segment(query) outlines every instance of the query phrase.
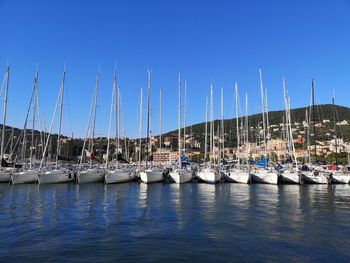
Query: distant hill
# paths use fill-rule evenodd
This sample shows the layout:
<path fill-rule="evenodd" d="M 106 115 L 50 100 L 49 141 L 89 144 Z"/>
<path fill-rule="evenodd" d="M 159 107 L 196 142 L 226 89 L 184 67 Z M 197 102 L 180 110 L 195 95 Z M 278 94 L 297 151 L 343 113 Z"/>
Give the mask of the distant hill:
<path fill-rule="evenodd" d="M 315 106 L 316 121 L 329 120 L 331 121 L 321 129 L 316 129 L 317 139 L 325 140 L 330 138 L 329 131 L 333 130 L 333 106 L 329 104 Z M 6 126 L 5 143 L 6 143 L 5 152 L 9 153 L 12 146 L 14 151 L 19 154 L 22 152 L 21 148 L 23 140 L 23 129 Z M 62 144 L 61 155 L 73 159 L 80 155 L 82 149 L 83 141 L 81 138 L 72 139 L 65 136 L 61 136 L 62 139 L 66 139 Z M 225 137 L 225 143 L 226 147 L 235 147 L 237 142 L 236 133 L 236 119 L 224 119 Z M 262 121 L 261 113 L 249 116 L 249 141 L 252 142 L 256 141 L 258 134 L 258 128 Z M 203 145 L 205 130 L 205 123 L 204 122 L 186 127 L 186 134 L 192 134 L 193 138 Z M 301 124 L 305 119 L 305 113 L 308 107 L 291 109 L 292 124 L 297 122 Z M 342 106 L 336 105 L 337 117 L 338 121 L 346 120 L 350 122 L 350 108 Z M 270 125 L 275 125 L 283 122 L 284 111 L 273 111 L 269 112 L 269 121 Z M 95 139 L 95 149 L 101 154 L 107 151 L 107 140 L 104 136 Z M 350 125 L 337 127 L 337 135 L 343 137 L 346 141 L 350 141 Z M 177 129 L 166 133 L 161 136 L 166 137 L 173 137 L 172 148 L 174 151 L 177 147 Z M 57 134 L 51 135 L 52 141 L 49 145 L 48 151 L 54 155 L 56 148 Z M 31 130 L 27 128 L 26 133 L 27 142 L 26 143 L 26 156 L 29 156 L 29 147 L 31 143 Z M 34 145 L 40 145 L 42 139 L 39 132 L 35 130 Z M 130 156 L 135 156 L 134 148 L 134 144 L 129 144 L 128 150 Z M 280 138 L 281 131 L 274 132 L 271 128 L 272 138 Z M 42 147 L 38 147 L 36 153 L 37 158 L 40 158 L 42 153 Z M 220 124 L 220 120 L 215 120 L 215 130 L 217 130 Z M 114 146 L 112 141 L 111 153 L 114 153 Z M 121 140 L 121 145 L 124 145 L 124 140 Z M 143 138 L 143 146 L 145 142 L 145 138 Z M 0 123 L 0 133 L 2 126 Z M 303 127 L 300 125 L 300 131 Z M 47 139 L 47 132 L 45 135 Z M 130 142 L 132 140 L 126 139 Z"/>
<path fill-rule="evenodd" d="M 333 122 L 333 104 L 323 104 L 321 105 L 315 105 L 315 118 L 316 122 L 325 120 L 329 120 Z M 232 142 L 236 141 L 236 117 L 231 119 L 225 119 L 224 122 L 225 135 L 225 139 L 228 143 L 227 146 L 234 145 Z M 191 130 L 194 137 L 201 142 L 204 140 L 205 122 L 203 122 L 187 127 L 186 128 L 188 134 Z M 301 123 L 305 121 L 306 111 L 311 107 L 303 107 L 301 108 L 291 109 L 291 115 L 292 123 L 296 122 Z M 271 111 L 268 113 L 269 117 L 269 121 L 270 125 L 274 125 L 278 124 L 283 123 L 283 118 L 285 113 L 283 109 L 278 111 Z M 345 120 L 350 121 L 350 108 L 343 106 L 335 105 L 337 116 L 338 121 Z M 249 127 L 258 127 L 258 124 L 262 122 L 262 115 L 260 112 L 259 114 L 249 115 Z M 173 130 L 163 135 L 164 136 L 177 136 L 177 130 Z M 250 132 L 250 141 L 255 140 L 256 134 Z M 220 120 L 215 120 L 215 129 L 216 131 L 218 126 L 219 126 Z M 350 134 L 343 134 L 345 137 L 350 139 Z M 319 136 L 322 136 L 321 132 Z"/>

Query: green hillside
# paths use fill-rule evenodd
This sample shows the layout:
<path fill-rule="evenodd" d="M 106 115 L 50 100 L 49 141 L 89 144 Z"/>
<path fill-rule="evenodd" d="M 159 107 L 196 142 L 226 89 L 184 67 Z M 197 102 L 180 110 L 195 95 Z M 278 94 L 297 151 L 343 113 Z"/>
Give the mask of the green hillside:
<path fill-rule="evenodd" d="M 329 119 L 330 123 L 326 124 L 326 128 L 332 129 L 334 125 L 333 109 L 333 105 L 329 104 L 315 105 L 315 121 L 317 122 Z M 236 142 L 236 118 L 224 120 L 225 137 L 226 145 L 229 146 L 235 146 Z M 249 127 L 254 127 L 255 129 L 249 131 L 249 141 L 255 141 L 258 133 L 258 126 L 262 127 L 262 115 L 260 114 L 249 115 Z M 192 131 L 193 137 L 201 142 L 204 142 L 205 122 L 199 123 L 186 128 L 187 132 Z M 308 107 L 291 109 L 291 115 L 292 123 L 297 122 L 301 124 L 306 118 L 306 111 L 311 109 Z M 285 112 L 281 110 L 279 111 L 272 111 L 268 113 L 270 125 L 278 125 L 283 122 Z M 350 108 L 342 106 L 336 105 L 337 120 L 339 121 L 346 120 L 350 122 Z M 350 131 L 349 126 L 342 126 L 341 128 L 337 126 L 337 134 L 347 140 L 350 140 Z M 316 133 L 317 139 L 322 139 L 327 130 L 316 129 Z M 163 135 L 164 136 L 177 136 L 177 130 L 173 130 Z M 220 120 L 215 120 L 214 126 L 216 131 L 220 124 Z M 276 134 L 271 131 L 273 137 L 276 138 L 280 137 L 280 134 Z"/>

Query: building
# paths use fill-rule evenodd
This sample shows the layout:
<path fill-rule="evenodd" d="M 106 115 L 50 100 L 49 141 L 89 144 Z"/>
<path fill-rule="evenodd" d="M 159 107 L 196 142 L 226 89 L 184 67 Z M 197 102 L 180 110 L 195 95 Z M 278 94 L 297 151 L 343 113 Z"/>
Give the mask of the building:
<path fill-rule="evenodd" d="M 340 122 L 335 123 L 337 124 L 335 125 L 342 126 L 349 125 L 348 122 L 349 121 L 344 120 Z"/>
<path fill-rule="evenodd" d="M 153 153 L 153 160 L 155 163 L 170 164 L 174 162 L 178 159 L 178 152 L 172 151 L 165 149 L 158 149 L 157 151 Z"/>
<path fill-rule="evenodd" d="M 305 140 L 303 136 L 302 135 L 298 135 L 296 139 L 295 138 L 295 143 L 298 144 L 303 144 Z"/>
<path fill-rule="evenodd" d="M 174 146 L 175 142 L 177 139 L 176 137 L 166 136 L 165 138 L 164 136 L 163 142 L 164 146 L 169 147 Z"/>

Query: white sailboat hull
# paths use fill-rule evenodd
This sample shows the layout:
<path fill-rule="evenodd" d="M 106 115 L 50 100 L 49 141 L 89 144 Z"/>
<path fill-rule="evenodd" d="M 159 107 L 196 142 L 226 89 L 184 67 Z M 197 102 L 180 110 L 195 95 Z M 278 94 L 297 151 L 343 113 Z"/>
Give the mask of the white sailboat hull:
<path fill-rule="evenodd" d="M 192 173 L 190 171 L 186 170 L 176 170 L 172 172 L 169 173 L 170 177 L 174 182 L 179 184 L 184 183 L 191 182 L 192 180 Z"/>
<path fill-rule="evenodd" d="M 294 171 L 291 171 L 287 170 L 280 174 L 280 179 L 282 183 L 293 184 L 300 184 L 301 182 L 301 176 L 298 172 Z"/>
<path fill-rule="evenodd" d="M 5 170 L 0 170 L 0 183 L 8 183 L 10 181 L 11 177 L 12 170 L 4 169 Z"/>
<path fill-rule="evenodd" d="M 262 170 L 258 170 L 254 172 L 253 172 L 251 176 L 253 182 L 255 183 L 272 184 L 277 185 L 278 183 L 278 173 L 273 171 Z"/>
<path fill-rule="evenodd" d="M 197 175 L 201 180 L 207 183 L 214 184 L 220 181 L 221 177 L 221 174 L 218 172 L 214 170 L 206 169 L 203 170 L 198 172 Z"/>
<path fill-rule="evenodd" d="M 38 170 L 34 170 L 27 170 L 20 172 L 11 174 L 11 183 L 14 184 L 23 184 L 36 183 L 38 179 Z"/>
<path fill-rule="evenodd" d="M 129 182 L 135 180 L 135 174 L 133 171 L 126 169 L 114 169 L 116 170 L 108 171 L 106 172 L 105 177 L 105 183 L 108 184 L 118 183 Z"/>
<path fill-rule="evenodd" d="M 105 172 L 103 169 L 97 168 L 89 168 L 89 169 L 79 172 L 77 178 L 78 183 L 88 183 L 99 182 L 103 182 L 104 178 Z"/>
<path fill-rule="evenodd" d="M 320 172 L 308 171 L 303 173 L 303 183 L 314 184 L 327 184 L 328 182 L 328 177 L 324 175 L 324 174 Z"/>
<path fill-rule="evenodd" d="M 44 173 L 39 173 L 38 176 L 38 183 L 41 184 L 61 183 L 66 183 L 75 181 L 75 179 L 74 172 L 70 170 L 66 169 L 54 169 L 56 170 L 51 170 Z"/>
<path fill-rule="evenodd" d="M 338 183 L 345 184 L 349 184 L 350 180 L 350 174 L 348 173 L 338 172 L 334 172 L 332 175 L 332 183 Z"/>
<path fill-rule="evenodd" d="M 235 183 L 239 183 L 246 184 L 250 182 L 250 174 L 247 172 L 239 170 L 233 169 L 235 170 L 229 170 L 224 173 L 224 176 L 227 181 Z"/>
<path fill-rule="evenodd" d="M 147 183 L 153 183 L 160 182 L 164 181 L 164 171 L 159 169 L 155 170 L 150 169 L 152 170 L 141 171 L 140 174 L 140 178 L 142 182 Z"/>

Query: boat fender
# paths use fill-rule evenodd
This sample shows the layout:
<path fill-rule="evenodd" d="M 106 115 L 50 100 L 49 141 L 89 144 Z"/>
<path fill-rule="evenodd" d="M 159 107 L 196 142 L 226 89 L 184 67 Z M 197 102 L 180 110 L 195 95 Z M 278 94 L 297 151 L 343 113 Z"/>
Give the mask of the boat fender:
<path fill-rule="evenodd" d="M 75 173 L 73 174 L 75 179 L 77 178 L 77 172 L 73 172 Z"/>
<path fill-rule="evenodd" d="M 71 173 L 69 173 L 69 179 L 71 179 Z"/>

